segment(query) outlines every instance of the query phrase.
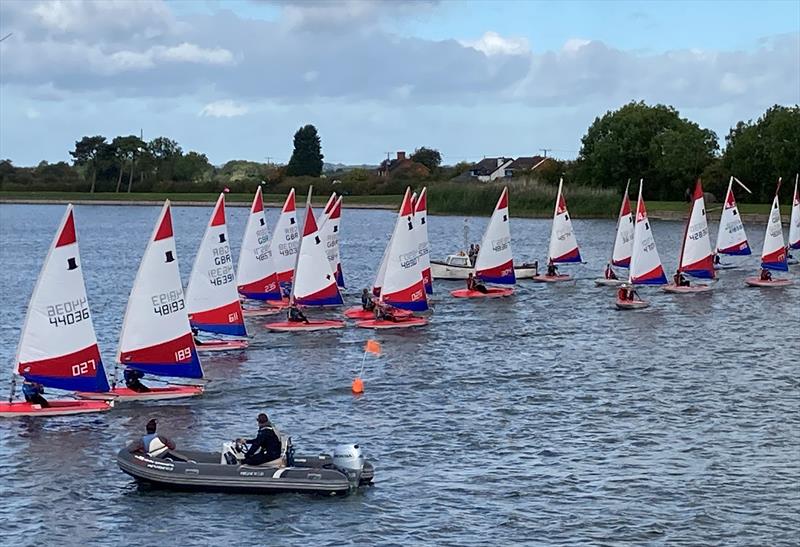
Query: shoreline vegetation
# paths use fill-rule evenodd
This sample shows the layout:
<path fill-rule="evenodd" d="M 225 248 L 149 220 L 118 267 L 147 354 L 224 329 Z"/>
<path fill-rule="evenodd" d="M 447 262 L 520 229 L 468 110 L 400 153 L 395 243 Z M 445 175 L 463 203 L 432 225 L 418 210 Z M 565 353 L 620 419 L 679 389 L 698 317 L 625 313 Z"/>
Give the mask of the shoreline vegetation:
<path fill-rule="evenodd" d="M 75 192 L 0 191 L 0 204 L 65 204 L 155 206 L 167 199 L 180 206 L 211 206 L 216 200 L 219 193 L 185 193 L 151 192 L 131 193 L 99 192 L 93 193 Z M 428 186 L 428 210 L 431 215 L 489 216 L 503 185 L 491 183 L 479 186 L 454 183 L 434 183 Z M 575 219 L 616 219 L 621 196 L 611 190 L 574 186 L 565 191 L 568 208 Z M 527 218 L 552 218 L 556 189 L 533 182 L 509 185 L 512 217 Z M 344 195 L 344 208 L 396 210 L 402 200 L 402 194 L 379 195 Z M 688 208 L 686 201 L 647 201 L 648 217 L 659 220 L 685 220 Z M 738 203 L 743 220 L 750 222 L 761 222 L 767 219 L 771 203 Z M 225 193 L 227 205 L 247 208 L 252 202 L 252 193 Z M 287 195 L 264 193 L 265 207 L 281 208 Z M 315 195 L 311 201 L 315 208 L 323 207 L 329 195 Z M 707 207 L 711 219 L 718 215 L 721 203 L 709 203 Z M 781 210 L 784 221 L 788 221 L 790 206 L 783 203 Z M 303 192 L 297 192 L 298 203 L 304 200 Z"/>

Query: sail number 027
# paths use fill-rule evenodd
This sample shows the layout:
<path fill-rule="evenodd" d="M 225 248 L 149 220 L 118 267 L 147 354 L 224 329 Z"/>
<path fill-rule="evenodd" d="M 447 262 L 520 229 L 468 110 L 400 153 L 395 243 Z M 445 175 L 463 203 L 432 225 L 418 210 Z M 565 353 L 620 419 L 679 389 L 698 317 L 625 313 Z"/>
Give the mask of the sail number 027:
<path fill-rule="evenodd" d="M 96 372 L 96 363 L 94 359 L 90 359 L 83 362 L 72 366 L 71 371 L 73 376 L 81 376 L 91 372 L 92 373 Z"/>

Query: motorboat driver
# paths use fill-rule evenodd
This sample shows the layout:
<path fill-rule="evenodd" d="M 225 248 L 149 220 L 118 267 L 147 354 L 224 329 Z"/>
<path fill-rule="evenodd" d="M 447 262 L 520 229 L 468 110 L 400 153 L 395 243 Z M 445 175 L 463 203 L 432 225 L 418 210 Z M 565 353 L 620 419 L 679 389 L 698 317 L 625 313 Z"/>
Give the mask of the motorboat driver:
<path fill-rule="evenodd" d="M 268 417 L 265 413 L 260 413 L 257 418 L 258 428 L 258 432 L 255 438 L 247 440 L 241 439 L 237 439 L 237 443 L 244 443 L 250 446 L 244 457 L 243 463 L 247 465 L 260 465 L 277 459 L 281 457 L 282 444 L 280 438 L 276 432 Z"/>

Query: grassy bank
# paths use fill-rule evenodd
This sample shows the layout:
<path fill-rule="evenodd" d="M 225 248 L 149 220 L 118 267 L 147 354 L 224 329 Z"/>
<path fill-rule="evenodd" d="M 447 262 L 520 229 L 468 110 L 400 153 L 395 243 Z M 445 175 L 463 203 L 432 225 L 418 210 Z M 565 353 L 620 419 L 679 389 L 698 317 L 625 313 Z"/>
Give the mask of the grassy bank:
<path fill-rule="evenodd" d="M 447 182 L 431 184 L 428 188 L 428 209 L 433 214 L 490 215 L 502 189 L 502 184 L 468 185 Z M 0 191 L 0 201 L 99 202 L 159 202 L 168 198 L 174 202 L 213 203 L 219 194 L 212 193 L 113 193 Z M 583 187 L 566 187 L 565 194 L 571 214 L 577 218 L 614 218 L 618 212 L 620 196 L 615 191 Z M 517 217 L 551 217 L 557 188 L 532 182 L 509 185 L 511 215 Z M 398 208 L 402 195 L 357 195 L 344 197 L 344 205 L 352 207 Z M 688 203 L 669 201 L 648 201 L 647 205 L 648 211 L 655 219 L 662 212 L 665 216 L 686 215 Z M 743 215 L 768 215 L 770 204 L 741 203 L 738 207 Z M 250 204 L 253 195 L 242 193 L 228 193 L 225 198 L 229 203 Z M 285 199 L 285 194 L 264 194 L 265 201 L 270 204 L 281 204 Z M 717 216 L 721 203 L 707 205 L 712 218 Z M 312 201 L 316 207 L 323 206 L 328 196 L 315 196 Z M 790 215 L 790 206 L 784 205 L 781 210 L 784 215 Z M 302 206 L 305 196 L 297 195 L 298 206 Z"/>

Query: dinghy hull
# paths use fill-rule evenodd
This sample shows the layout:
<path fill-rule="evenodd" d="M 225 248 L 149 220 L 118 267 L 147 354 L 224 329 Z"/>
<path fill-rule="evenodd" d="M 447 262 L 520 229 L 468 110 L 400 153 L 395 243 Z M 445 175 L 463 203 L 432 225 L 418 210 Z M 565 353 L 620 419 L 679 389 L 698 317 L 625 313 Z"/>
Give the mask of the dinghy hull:
<path fill-rule="evenodd" d="M 662 290 L 667 293 L 680 294 L 688 294 L 708 292 L 712 290 L 712 286 L 702 284 L 686 286 L 677 286 L 673 284 L 670 284 L 663 287 L 662 286 Z"/>
<path fill-rule="evenodd" d="M 793 281 L 789 279 L 781 279 L 763 280 L 758 277 L 750 277 L 745 279 L 745 283 L 749 286 L 753 287 L 772 288 L 778 288 L 787 286 L 792 285 Z"/>
<path fill-rule="evenodd" d="M 594 280 L 596 286 L 617 287 L 623 285 L 626 281 L 619 279 L 614 279 L 598 278 Z"/>
<path fill-rule="evenodd" d="M 507 297 L 513 294 L 513 289 L 509 288 L 503 288 L 489 287 L 484 294 L 484 292 L 466 289 L 455 290 L 451 291 L 451 296 L 458 298 L 492 298 Z"/>
<path fill-rule="evenodd" d="M 360 328 L 366 328 L 382 330 L 389 329 L 395 329 L 417 327 L 426 325 L 428 323 L 425 318 L 415 317 L 409 317 L 411 318 L 399 319 L 397 321 L 385 320 L 377 320 L 373 319 L 357 322 L 356 326 Z"/>
<path fill-rule="evenodd" d="M 374 312 L 366 310 L 359 306 L 356 307 L 351 307 L 344 312 L 345 317 L 350 319 L 365 320 L 374 319 Z M 412 317 L 412 312 L 407 310 L 395 309 L 393 312 L 394 316 L 398 318 Z"/>
<path fill-rule="evenodd" d="M 85 400 L 114 400 L 115 402 L 132 401 L 166 400 L 190 397 L 202 395 L 204 391 L 203 386 L 192 386 L 188 385 L 178 386 L 151 387 L 150 391 L 142 392 L 137 392 L 125 387 L 117 387 L 108 392 L 104 393 L 80 392 L 76 395 Z"/>
<path fill-rule="evenodd" d="M 49 402 L 49 407 L 45 408 L 40 405 L 29 403 L 25 401 L 7 402 L 0 403 L 0 417 L 43 416 L 60 416 L 109 411 L 114 405 L 105 400 L 98 401 L 80 400 L 54 400 Z"/>
<path fill-rule="evenodd" d="M 573 279 L 571 275 L 565 274 L 561 274 L 553 276 L 549 276 L 544 274 L 540 274 L 542 275 L 533 276 L 532 279 L 534 282 L 545 283 L 553 283 L 570 281 Z"/>
<path fill-rule="evenodd" d="M 312 320 L 307 323 L 301 322 L 282 322 L 268 323 L 264 326 L 269 330 L 277 332 L 293 332 L 316 331 L 336 329 L 340 329 L 345 327 L 345 322 L 338 320 Z"/>
<path fill-rule="evenodd" d="M 617 308 L 623 310 L 632 310 L 643 309 L 649 307 L 649 302 L 638 300 L 632 300 L 634 301 L 626 300 L 621 300 L 618 298 L 615 303 Z"/>
<path fill-rule="evenodd" d="M 244 340 L 211 340 L 209 341 L 202 341 L 202 343 L 196 343 L 196 350 L 199 352 L 215 352 L 226 351 L 241 350 L 245 349 L 249 346 L 249 342 Z"/>

